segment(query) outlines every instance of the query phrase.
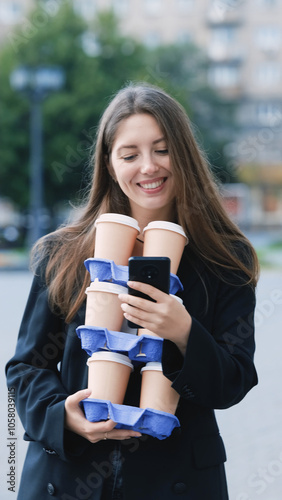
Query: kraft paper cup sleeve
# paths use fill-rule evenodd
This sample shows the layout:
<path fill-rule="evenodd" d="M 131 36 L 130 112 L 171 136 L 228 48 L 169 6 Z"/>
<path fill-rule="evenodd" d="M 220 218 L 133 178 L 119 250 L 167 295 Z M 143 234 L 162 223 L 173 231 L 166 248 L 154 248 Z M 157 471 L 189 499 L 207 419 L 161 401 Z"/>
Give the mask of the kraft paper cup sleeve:
<path fill-rule="evenodd" d="M 95 222 L 95 239 L 94 258 L 101 258 L 112 259 L 119 265 L 126 265 L 129 257 L 130 257 L 136 241 L 136 237 L 140 234 L 140 229 L 136 220 L 131 217 L 120 214 L 110 213 L 104 213 Z"/>
<path fill-rule="evenodd" d="M 166 256 L 170 258 L 171 264 L 171 272 L 176 273 L 180 264 L 184 248 L 187 244 L 188 240 L 186 235 L 183 229 L 180 225 L 166 221 L 152 221 L 143 229 L 144 239 L 143 256 Z"/>

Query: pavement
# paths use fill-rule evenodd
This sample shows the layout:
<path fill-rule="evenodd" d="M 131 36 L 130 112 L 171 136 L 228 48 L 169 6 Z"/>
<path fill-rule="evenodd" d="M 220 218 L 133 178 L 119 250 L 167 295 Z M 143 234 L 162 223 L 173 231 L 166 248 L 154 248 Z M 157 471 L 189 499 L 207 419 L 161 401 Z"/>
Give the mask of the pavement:
<path fill-rule="evenodd" d="M 255 362 L 260 383 L 237 405 L 227 410 L 221 410 L 216 412 L 221 433 L 226 446 L 227 458 L 226 468 L 230 494 L 230 500 L 281 500 L 282 496 L 282 393 L 281 389 L 282 373 L 281 355 L 282 351 L 282 270 L 277 269 L 269 270 L 263 269 L 257 290 L 256 325 L 256 347 Z"/>
<path fill-rule="evenodd" d="M 16 270 L 27 270 L 29 266 L 29 256 L 27 251 L 13 250 L 0 249 L 0 271 L 11 270 L 15 271 Z"/>
<path fill-rule="evenodd" d="M 282 496 L 282 393 L 281 389 L 282 373 L 281 355 L 282 351 L 282 337 L 281 333 L 282 317 L 282 268 L 278 267 L 274 269 L 263 269 L 257 292 L 256 329 L 256 342 L 257 346 L 255 360 L 259 378 L 259 385 L 250 392 L 242 402 L 231 409 L 216 411 L 219 425 L 225 444 L 228 458 L 226 469 L 229 487 L 230 500 L 281 500 Z M 2 375 L 6 361 L 13 355 L 16 343 L 17 334 L 32 279 L 31 275 L 27 270 L 2 271 L 0 273 L 0 296 L 2 327 L 2 345 L 0 356 Z M 16 499 L 16 493 L 8 490 L 7 475 L 10 471 L 8 460 L 12 450 L 6 445 L 15 441 L 16 475 L 16 492 L 18 486 L 27 444 L 22 440 L 23 430 L 18 417 L 16 417 L 15 434 L 11 440 L 8 430 L 7 390 L 4 375 L 0 380 L 0 385 L 3 403 L 0 407 L 0 442 L 2 452 L 0 456 L 0 482 L 1 500 Z"/>

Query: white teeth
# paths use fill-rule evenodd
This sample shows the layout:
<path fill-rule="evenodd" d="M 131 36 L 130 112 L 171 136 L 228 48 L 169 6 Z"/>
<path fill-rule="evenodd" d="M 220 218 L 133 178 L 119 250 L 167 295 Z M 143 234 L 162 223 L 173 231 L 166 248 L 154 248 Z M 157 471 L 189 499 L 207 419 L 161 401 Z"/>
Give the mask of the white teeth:
<path fill-rule="evenodd" d="M 161 180 L 156 182 L 145 184 L 140 184 L 143 188 L 148 189 L 154 189 L 160 186 L 164 181 L 164 179 Z"/>

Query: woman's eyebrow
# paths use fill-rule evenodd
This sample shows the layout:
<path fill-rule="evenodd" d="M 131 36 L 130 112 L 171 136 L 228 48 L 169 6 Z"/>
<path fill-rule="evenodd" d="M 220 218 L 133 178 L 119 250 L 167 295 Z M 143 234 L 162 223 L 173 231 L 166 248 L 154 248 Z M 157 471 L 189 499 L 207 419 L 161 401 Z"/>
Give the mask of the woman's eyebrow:
<path fill-rule="evenodd" d="M 137 145 L 122 145 L 118 148 L 117 152 L 118 152 L 123 149 L 137 148 Z"/>
<path fill-rule="evenodd" d="M 166 140 L 165 137 L 162 137 L 158 139 L 154 141 L 153 140 L 153 144 L 157 144 L 158 143 Z"/>
<path fill-rule="evenodd" d="M 122 145 L 118 148 L 117 153 L 118 154 L 120 153 L 122 149 L 135 149 L 139 146 L 133 144 L 131 145 Z M 154 145 L 159 143 L 165 141 L 165 139 L 166 138 L 162 137 L 158 139 L 157 139 L 151 143 Z"/>
<path fill-rule="evenodd" d="M 121 145 L 117 150 L 116 154 L 118 158 L 120 154 L 121 156 L 122 150 L 128 149 L 130 150 L 135 149 L 138 147 L 135 145 Z"/>

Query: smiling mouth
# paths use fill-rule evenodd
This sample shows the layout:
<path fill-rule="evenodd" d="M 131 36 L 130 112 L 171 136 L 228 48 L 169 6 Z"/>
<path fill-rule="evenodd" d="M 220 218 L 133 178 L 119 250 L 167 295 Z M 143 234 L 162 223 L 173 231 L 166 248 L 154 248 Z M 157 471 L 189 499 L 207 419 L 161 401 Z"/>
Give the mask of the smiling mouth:
<path fill-rule="evenodd" d="M 156 189 L 160 187 L 167 179 L 166 177 L 159 180 L 149 183 L 150 182 L 144 183 L 138 183 L 139 186 L 144 189 Z"/>

